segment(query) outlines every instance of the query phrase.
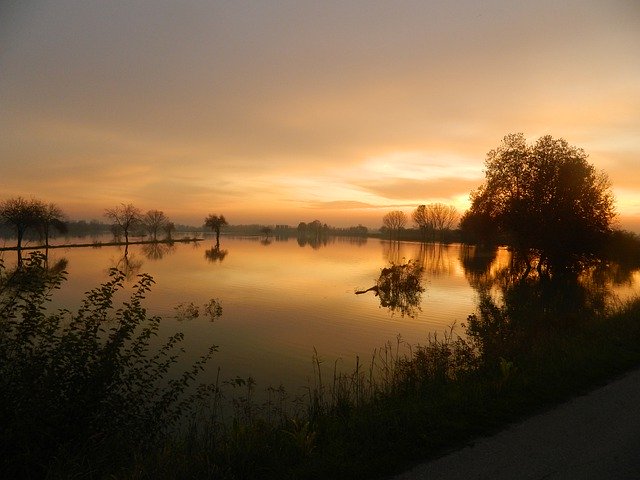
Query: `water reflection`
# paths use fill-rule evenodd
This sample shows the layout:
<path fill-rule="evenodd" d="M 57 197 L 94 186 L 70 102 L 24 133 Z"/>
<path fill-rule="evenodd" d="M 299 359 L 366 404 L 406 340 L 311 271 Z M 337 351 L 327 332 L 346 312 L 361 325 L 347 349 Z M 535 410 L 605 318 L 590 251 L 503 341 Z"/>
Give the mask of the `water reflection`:
<path fill-rule="evenodd" d="M 380 305 L 388 309 L 393 313 L 399 311 L 402 317 L 406 315 L 412 318 L 420 311 L 420 306 L 421 296 L 425 289 L 421 285 L 424 268 L 417 261 L 410 261 L 404 264 L 392 264 L 388 267 L 382 269 L 379 277 L 375 285 L 365 290 L 361 290 L 354 292 L 357 294 L 363 294 L 369 292 L 374 292 L 374 295 L 379 297 Z"/>
<path fill-rule="evenodd" d="M 222 262 L 228 254 L 228 250 L 221 250 L 218 244 L 217 245 L 205 251 L 205 257 L 209 262 L 213 263 L 218 262 Z"/>
<path fill-rule="evenodd" d="M 160 242 L 155 242 L 142 245 L 142 252 L 148 260 L 156 261 L 163 259 L 167 255 L 174 253 L 176 248 L 174 242 L 168 242 L 164 243 Z"/>
<path fill-rule="evenodd" d="M 500 358 L 511 359 L 517 357 L 521 350 L 535 341 L 573 331 L 587 322 L 603 318 L 620 303 L 614 287 L 621 285 L 632 286 L 634 271 L 615 264 L 602 264 L 581 270 L 567 270 L 550 275 L 532 265 L 528 260 L 503 249 L 489 250 L 468 247 L 463 250 L 462 264 L 470 284 L 478 293 L 479 299 L 477 313 L 468 317 L 467 333 L 477 341 L 483 355 L 497 362 Z"/>
<path fill-rule="evenodd" d="M 127 281 L 135 280 L 137 276 L 140 272 L 143 265 L 144 261 L 134 254 L 128 252 L 128 246 L 125 246 L 124 254 L 115 262 L 112 261 L 111 268 L 115 268 L 123 273 Z M 110 268 L 106 270 L 107 275 Z"/>

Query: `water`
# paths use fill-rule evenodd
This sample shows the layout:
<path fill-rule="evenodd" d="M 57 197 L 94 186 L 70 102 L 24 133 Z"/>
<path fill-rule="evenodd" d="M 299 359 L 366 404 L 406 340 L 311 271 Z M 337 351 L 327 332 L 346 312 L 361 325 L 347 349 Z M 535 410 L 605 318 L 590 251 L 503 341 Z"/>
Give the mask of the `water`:
<path fill-rule="evenodd" d="M 149 313 L 163 317 L 162 336 L 182 329 L 185 335 L 184 366 L 203 354 L 212 343 L 220 347 L 201 380 L 213 382 L 220 366 L 222 378 L 253 376 L 259 389 L 282 384 L 292 392 L 311 384 L 313 375 L 312 360 L 315 350 L 328 369 L 338 362 L 338 369 L 349 371 L 359 356 L 361 364 L 368 362 L 375 350 L 390 342 L 395 346 L 399 335 L 407 345 L 423 344 L 429 334 L 441 334 L 455 323 L 460 334 L 467 316 L 476 311 L 477 292 L 470 284 L 469 266 L 462 261 L 469 252 L 464 246 L 381 241 L 377 239 L 332 238 L 320 245 L 311 246 L 294 238 L 266 243 L 255 238 L 222 237 L 219 251 L 213 249 L 213 240 L 209 237 L 199 243 L 176 243 L 172 246 L 129 245 L 126 256 L 124 247 L 76 248 L 51 249 L 49 255 L 50 264 L 63 258 L 67 260 L 68 279 L 53 299 L 53 306 L 77 309 L 84 293 L 108 279 L 108 268 L 115 267 L 129 271 L 128 291 L 139 273 L 149 273 L 157 283 L 144 302 Z M 381 306 L 380 297 L 371 292 L 356 296 L 355 291 L 374 286 L 383 268 L 415 259 L 425 269 L 420 283 L 423 290 L 411 317 Z M 223 310 L 222 316 L 214 321 L 204 315 L 204 307 L 212 298 L 218 300 Z M 176 307 L 182 304 L 198 306 L 199 317 L 181 320 Z M 626 297 L 637 289 L 638 273 L 619 291 Z M 507 263 L 508 252 L 500 250 L 492 265 Z"/>

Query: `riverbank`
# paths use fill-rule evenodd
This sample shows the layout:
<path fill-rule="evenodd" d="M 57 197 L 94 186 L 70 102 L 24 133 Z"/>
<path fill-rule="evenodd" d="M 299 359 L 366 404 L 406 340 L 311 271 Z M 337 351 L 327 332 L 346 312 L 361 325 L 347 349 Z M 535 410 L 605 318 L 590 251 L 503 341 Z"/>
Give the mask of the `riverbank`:
<path fill-rule="evenodd" d="M 640 369 L 634 369 L 604 386 L 578 397 L 550 410 L 509 426 L 498 434 L 488 437 L 480 437 L 467 446 L 433 461 L 415 467 L 393 478 L 393 480 L 507 480 L 516 479 L 577 480 L 592 479 L 625 480 L 640 477 L 640 457 L 637 450 L 640 445 Z"/>
<path fill-rule="evenodd" d="M 28 251 L 52 249 L 73 248 L 85 248 L 90 247 L 94 248 L 114 246 L 140 245 L 155 244 L 162 244 L 185 243 L 199 242 L 205 240 L 202 238 L 187 238 L 166 240 L 144 240 L 124 242 L 113 241 L 113 242 L 94 241 L 90 243 L 71 243 L 46 245 L 24 246 L 19 249 L 23 251 Z M 18 246 L 13 246 L 11 247 L 0 247 L 0 251 L 18 251 Z"/>

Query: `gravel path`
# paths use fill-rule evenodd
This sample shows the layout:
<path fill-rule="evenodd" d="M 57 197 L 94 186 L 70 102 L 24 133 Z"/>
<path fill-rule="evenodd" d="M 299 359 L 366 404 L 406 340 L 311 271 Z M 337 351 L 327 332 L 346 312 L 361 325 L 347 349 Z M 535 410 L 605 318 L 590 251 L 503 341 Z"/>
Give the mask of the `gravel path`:
<path fill-rule="evenodd" d="M 392 480 L 485 479 L 541 479 L 608 479 L 640 479 L 640 368 L 589 394 L 574 399 L 552 410 L 524 420 L 491 437 L 478 439 L 474 444 L 429 463 L 420 465 Z"/>

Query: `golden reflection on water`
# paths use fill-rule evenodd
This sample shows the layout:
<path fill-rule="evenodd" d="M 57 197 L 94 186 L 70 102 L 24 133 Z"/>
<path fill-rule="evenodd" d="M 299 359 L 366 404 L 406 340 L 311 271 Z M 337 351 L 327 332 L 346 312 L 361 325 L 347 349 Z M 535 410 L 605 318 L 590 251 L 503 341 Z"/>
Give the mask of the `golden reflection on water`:
<path fill-rule="evenodd" d="M 216 246 L 209 240 L 193 244 L 176 243 L 168 248 L 132 245 L 125 251 L 122 247 L 70 248 L 51 251 L 52 261 L 56 258 L 68 258 L 68 281 L 54 296 L 54 305 L 75 309 L 79 306 L 83 293 L 105 281 L 109 267 L 127 265 L 136 267 L 129 278 L 131 286 L 137 273 L 151 273 L 156 283 L 145 304 L 150 314 L 163 316 L 163 334 L 180 329 L 186 334 L 187 362 L 198 357 L 213 343 L 220 346 L 205 379 L 214 380 L 218 366 L 222 367 L 223 377 L 254 376 L 259 388 L 282 383 L 292 390 L 306 385 L 313 373 L 311 361 L 315 347 L 328 369 L 338 360 L 345 370 L 355 363 L 356 355 L 366 364 L 376 349 L 400 335 L 408 344 L 424 343 L 428 333 L 441 333 L 455 322 L 459 325 L 476 309 L 477 294 L 472 285 L 482 281 L 484 268 L 488 265 L 490 276 L 509 264 L 509 251 L 501 249 L 485 258 L 471 247 L 383 241 L 376 239 L 354 242 L 339 237 L 320 245 L 301 244 L 294 238 L 266 243 L 260 239 L 234 238 L 222 236 L 219 252 L 210 253 Z M 376 282 L 383 268 L 410 260 L 417 262 L 424 268 L 419 308 L 414 318 L 400 315 L 380 306 L 379 299 L 373 295 L 355 295 L 355 291 L 369 288 Z M 223 315 L 213 323 L 203 314 L 188 321 L 176 320 L 176 306 L 192 304 L 202 311 L 211 299 L 219 300 Z M 640 280 L 636 272 L 634 286 L 627 287 L 633 291 Z"/>

